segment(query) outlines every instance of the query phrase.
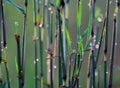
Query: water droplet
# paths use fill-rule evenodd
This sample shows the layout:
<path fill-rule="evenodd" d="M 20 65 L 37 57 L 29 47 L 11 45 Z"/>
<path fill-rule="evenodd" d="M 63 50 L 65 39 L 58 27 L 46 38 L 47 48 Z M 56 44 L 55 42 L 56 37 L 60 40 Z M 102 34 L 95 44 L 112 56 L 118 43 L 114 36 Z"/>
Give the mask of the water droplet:
<path fill-rule="evenodd" d="M 53 11 L 51 11 L 51 14 L 53 14 Z"/>
<path fill-rule="evenodd" d="M 56 69 L 56 66 L 54 66 L 54 69 Z"/>
<path fill-rule="evenodd" d="M 95 40 L 96 36 L 95 34 L 93 38 L 94 38 Z"/>
<path fill-rule="evenodd" d="M 15 20 L 15 25 L 19 25 L 20 24 L 16 21 Z"/>
<path fill-rule="evenodd" d="M 89 1 L 88 5 L 89 9 L 91 7 L 91 3 Z"/>
<path fill-rule="evenodd" d="M 96 42 L 96 39 L 94 39 L 94 42 Z"/>
<path fill-rule="evenodd" d="M 0 50 L 3 52 L 3 49 Z"/>
<path fill-rule="evenodd" d="M 42 27 L 43 24 L 41 23 L 40 22 L 39 27 Z"/>
<path fill-rule="evenodd" d="M 108 74 L 108 72 L 105 73 Z"/>
<path fill-rule="evenodd" d="M 112 4 L 112 1 L 110 1 L 110 4 Z"/>
<path fill-rule="evenodd" d="M 96 70 L 95 75 L 96 76 L 98 76 L 98 72 Z"/>
<path fill-rule="evenodd" d="M 36 61 L 38 62 L 39 60 L 37 57 Z"/>
<path fill-rule="evenodd" d="M 116 41 L 115 46 L 117 46 L 117 42 Z"/>
<path fill-rule="evenodd" d="M 100 17 L 98 17 L 97 20 L 98 22 L 102 22 L 102 18 Z"/>
<path fill-rule="evenodd" d="M 36 61 L 34 61 L 34 64 L 36 64 Z"/>
<path fill-rule="evenodd" d="M 92 47 L 92 43 L 90 43 L 91 48 Z"/>
<path fill-rule="evenodd" d="M 95 48 L 98 49 L 99 48 L 99 44 L 96 44 Z"/>
<path fill-rule="evenodd" d="M 48 10 L 50 11 L 51 9 L 49 6 Z"/>
<path fill-rule="evenodd" d="M 7 46 L 4 48 L 7 49 Z"/>

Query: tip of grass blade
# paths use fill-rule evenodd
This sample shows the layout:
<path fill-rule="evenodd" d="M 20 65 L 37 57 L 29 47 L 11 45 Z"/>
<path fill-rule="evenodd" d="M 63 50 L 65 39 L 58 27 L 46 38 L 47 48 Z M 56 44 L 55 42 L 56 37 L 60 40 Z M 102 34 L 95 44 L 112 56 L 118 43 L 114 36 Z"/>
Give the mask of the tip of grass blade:
<path fill-rule="evenodd" d="M 14 34 L 18 34 L 18 30 L 19 24 L 17 21 L 15 21 L 15 25 L 16 33 Z"/>

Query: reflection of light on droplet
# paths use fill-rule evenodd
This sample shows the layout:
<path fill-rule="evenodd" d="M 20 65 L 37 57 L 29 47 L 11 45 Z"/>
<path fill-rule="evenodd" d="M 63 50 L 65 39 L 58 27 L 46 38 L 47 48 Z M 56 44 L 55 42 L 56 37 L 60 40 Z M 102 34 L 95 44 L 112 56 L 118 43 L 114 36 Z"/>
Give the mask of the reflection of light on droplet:
<path fill-rule="evenodd" d="M 92 46 L 92 43 L 90 43 L 90 46 Z"/>
<path fill-rule="evenodd" d="M 3 49 L 0 50 L 3 52 Z"/>
<path fill-rule="evenodd" d="M 98 49 L 99 48 L 99 44 L 96 44 L 95 48 Z"/>
<path fill-rule="evenodd" d="M 38 26 L 41 27 L 42 27 L 42 23 Z"/>
<path fill-rule="evenodd" d="M 56 69 L 56 66 L 54 66 L 54 69 Z"/>
<path fill-rule="evenodd" d="M 73 49 L 73 53 L 76 53 L 76 51 L 77 50 Z"/>
<path fill-rule="evenodd" d="M 47 3 L 45 3 L 45 6 L 47 6 Z"/>
<path fill-rule="evenodd" d="M 110 1 L 110 4 L 112 4 L 112 1 Z"/>
<path fill-rule="evenodd" d="M 4 48 L 7 49 L 7 46 Z"/>
<path fill-rule="evenodd" d="M 50 11 L 51 9 L 49 6 L 48 10 Z"/>
<path fill-rule="evenodd" d="M 79 76 L 78 79 L 80 78 Z"/>
<path fill-rule="evenodd" d="M 115 46 L 117 46 L 117 42 L 116 41 Z"/>
<path fill-rule="evenodd" d="M 36 60 L 37 61 L 39 61 L 38 57 Z"/>
<path fill-rule="evenodd" d="M 62 33 L 64 31 L 63 27 L 62 29 Z"/>
<path fill-rule="evenodd" d="M 50 69 L 47 71 L 50 72 Z"/>
<path fill-rule="evenodd" d="M 98 76 L 98 72 L 95 72 L 95 76 Z"/>
<path fill-rule="evenodd" d="M 91 6 L 90 1 L 88 4 L 89 9 Z"/>
<path fill-rule="evenodd" d="M 97 43 L 100 44 L 100 42 Z"/>
<path fill-rule="evenodd" d="M 15 21 L 15 25 L 19 25 L 17 21 Z"/>
<path fill-rule="evenodd" d="M 3 43 L 3 41 L 0 42 Z"/>
<path fill-rule="evenodd" d="M 51 14 L 53 14 L 53 11 L 51 11 Z"/>
<path fill-rule="evenodd" d="M 92 43 L 90 43 L 90 46 L 92 46 Z"/>
<path fill-rule="evenodd" d="M 105 73 L 108 74 L 108 72 Z"/>
<path fill-rule="evenodd" d="M 98 22 L 102 22 L 102 18 L 100 17 L 98 17 L 97 20 Z"/>
<path fill-rule="evenodd" d="M 34 61 L 34 64 L 36 64 L 36 61 Z"/>
<path fill-rule="evenodd" d="M 93 38 L 94 38 L 95 40 L 96 36 L 95 34 Z"/>
<path fill-rule="evenodd" d="M 115 13 L 112 15 L 116 16 L 118 14 Z"/>

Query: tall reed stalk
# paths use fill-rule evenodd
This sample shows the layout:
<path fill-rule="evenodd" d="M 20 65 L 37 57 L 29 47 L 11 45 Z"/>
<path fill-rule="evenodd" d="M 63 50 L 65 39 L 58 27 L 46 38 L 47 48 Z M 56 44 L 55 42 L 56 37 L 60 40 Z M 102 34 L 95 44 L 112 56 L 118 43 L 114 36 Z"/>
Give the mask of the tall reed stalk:
<path fill-rule="evenodd" d="M 20 43 L 20 35 L 19 34 L 15 34 L 15 36 L 17 47 L 17 56 L 18 70 L 18 78 L 19 84 L 19 88 L 23 88 L 23 80 L 22 77 L 23 79 L 23 74 L 21 62 L 21 56 Z"/>
<path fill-rule="evenodd" d="M 110 70 L 109 83 L 109 88 L 112 88 L 113 75 L 113 67 L 115 55 L 114 56 L 115 48 L 115 42 L 116 30 L 116 18 L 114 18 L 114 23 L 113 21 L 114 27 L 113 31 L 114 29 L 113 34 L 113 39 L 112 43 L 113 41 L 112 46 L 112 54 L 110 66 Z"/>
<path fill-rule="evenodd" d="M 62 27 L 62 23 L 61 25 L 62 20 L 61 15 L 60 15 L 62 11 L 62 7 L 63 8 L 65 4 L 63 0 L 57 0 L 57 9 L 58 21 L 59 27 L 58 25 L 59 33 L 59 44 L 58 51 L 59 55 L 57 56 L 61 56 L 59 58 L 59 88 L 61 85 L 65 85 L 62 83 L 65 82 L 66 78 L 66 72 L 65 61 L 63 47 L 63 38 Z"/>
<path fill-rule="evenodd" d="M 1 0 L 1 12 L 2 20 L 0 21 L 2 21 L 3 35 L 3 42 L 4 52 L 4 56 L 3 60 L 5 67 L 6 74 L 8 86 L 8 88 L 10 88 L 10 86 L 9 73 L 7 63 L 7 47 L 6 34 L 6 27 L 5 16 L 4 11 L 4 7 L 3 3 L 4 5 L 3 0 Z M 1 45 L 0 43 L 0 47 L 3 47 Z M 0 48 L 0 52 L 1 54 L 1 50 Z M 2 61 L 2 56 L 1 59 Z M 0 25 L 0 27 L 1 27 L 1 26 Z M 1 38 L 1 37 L 0 36 L 0 38 Z M 1 63 L 1 62 L 0 61 L 0 63 Z"/>
<path fill-rule="evenodd" d="M 109 18 L 109 8 L 110 0 L 107 0 L 106 13 L 106 20 L 105 33 L 105 42 L 104 55 L 105 55 L 104 58 L 104 88 L 107 88 L 107 56 L 108 48 L 107 50 L 108 44 L 108 31 L 109 29 L 108 28 L 109 24 L 108 26 Z"/>
<path fill-rule="evenodd" d="M 11 88 L 10 81 L 9 72 L 7 62 L 7 53 L 6 49 L 8 48 L 5 48 L 4 51 L 4 60 L 3 60 L 5 67 L 7 80 L 8 88 Z"/>
<path fill-rule="evenodd" d="M 115 46 L 117 39 L 117 24 L 118 20 L 117 22 L 118 16 L 117 18 L 119 6 L 120 2 L 116 1 L 116 5 L 114 14 L 113 25 L 113 32 L 112 45 L 112 53 L 110 67 L 110 72 L 109 79 L 109 83 L 108 87 L 111 88 L 113 87 L 113 69 L 115 56 Z"/>
<path fill-rule="evenodd" d="M 1 4 L 2 4 L 1 8 L 2 12 L 2 21 L 3 33 L 3 45 L 5 49 L 6 46 L 6 27 L 5 18 L 4 11 L 3 0 L 1 0 Z"/>
<path fill-rule="evenodd" d="M 95 42 L 96 38 L 95 40 L 96 32 L 94 31 L 96 31 L 95 18 L 95 10 L 96 0 L 92 0 L 92 29 L 91 36 L 92 40 L 91 41 L 93 42 L 89 42 L 92 44 L 91 49 L 92 53 L 91 56 L 92 70 L 92 84 L 93 88 L 95 88 Z"/>
<path fill-rule="evenodd" d="M 100 51 L 101 49 L 104 36 L 105 28 L 106 19 L 105 17 L 102 28 L 102 32 L 100 36 L 99 43 L 98 44 L 99 46 L 96 58 L 95 65 L 95 70 L 97 67 L 98 61 L 100 57 L 99 58 L 100 54 Z"/>
<path fill-rule="evenodd" d="M 28 1 L 26 0 L 24 2 L 25 14 L 22 15 L 24 15 L 24 19 L 23 30 L 24 30 L 23 33 L 22 48 L 22 56 L 21 60 L 23 73 L 24 77 L 23 75 L 23 81 L 24 83 L 25 71 L 26 57 L 26 33 L 27 19 L 27 11 Z"/>
<path fill-rule="evenodd" d="M 37 20 L 38 21 L 37 24 L 38 24 L 38 31 L 39 31 L 39 52 L 40 52 L 40 88 L 43 88 L 43 28 L 42 27 L 45 27 L 43 26 L 44 25 L 44 21 L 43 21 L 45 16 L 44 16 L 45 14 L 44 10 L 45 10 L 45 6 L 44 5 L 45 4 L 45 0 L 43 1 L 43 13 L 42 12 L 43 16 L 41 17 L 41 8 L 40 7 L 41 7 L 41 1 L 40 0 L 38 0 L 38 9 L 37 9 L 38 16 L 37 16 L 38 17 Z M 42 17 L 43 17 L 43 18 Z M 43 22 L 43 23 L 42 23 Z"/>
<path fill-rule="evenodd" d="M 1 52 L 2 48 L 2 8 L 1 10 L 2 6 L 2 0 L 0 2 L 0 63 L 1 65 L 2 57 L 2 50 Z"/>
<path fill-rule="evenodd" d="M 0 0 L 0 86 L 2 83 L 2 73 L 1 68 L 2 56 L 2 50 L 1 52 L 2 48 L 2 43 L 1 45 L 2 39 L 2 26 L 1 28 L 2 24 L 2 9 L 1 11 L 2 4 Z"/>
<path fill-rule="evenodd" d="M 36 0 L 34 0 L 34 35 L 33 39 L 34 43 L 34 53 L 35 57 L 34 57 L 35 71 L 35 88 L 38 88 L 38 56 L 37 53 L 38 55 L 37 48 L 38 50 L 37 45 L 37 40 L 38 42 L 37 33 L 37 9 Z"/>
<path fill-rule="evenodd" d="M 51 88 L 54 88 L 53 83 L 53 49 L 52 51 L 53 43 L 53 39 L 52 35 L 53 37 L 52 31 L 53 33 L 53 11 L 51 11 L 50 16 L 51 20 L 50 18 L 51 22 L 50 20 L 51 24 L 50 22 L 51 26 L 50 37 L 50 73 L 51 71 L 50 75 L 50 79 L 51 83 L 49 84 L 51 84 Z"/>

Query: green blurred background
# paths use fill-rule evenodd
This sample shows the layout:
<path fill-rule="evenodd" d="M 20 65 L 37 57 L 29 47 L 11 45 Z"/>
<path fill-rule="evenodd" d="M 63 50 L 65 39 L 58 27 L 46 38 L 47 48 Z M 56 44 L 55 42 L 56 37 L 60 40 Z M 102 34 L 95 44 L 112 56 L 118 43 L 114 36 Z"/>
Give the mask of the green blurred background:
<path fill-rule="evenodd" d="M 23 20 L 24 16 L 17 11 L 14 7 L 7 3 L 3 0 L 4 2 L 5 17 L 6 21 L 7 31 L 7 56 L 8 66 L 10 77 L 11 88 L 18 88 L 18 83 L 16 67 L 15 63 L 15 59 L 17 54 L 16 43 L 14 35 L 15 31 L 15 24 L 14 26 L 15 21 L 19 22 L 19 33 L 21 36 L 21 46 L 22 44 L 23 23 Z M 27 24 L 27 44 L 26 48 L 27 50 L 26 56 L 26 60 L 25 83 L 25 87 L 23 88 L 34 88 L 35 84 L 34 79 L 34 51 L 33 32 L 34 28 L 33 19 L 33 0 L 28 0 L 28 5 Z M 69 28 L 71 35 L 72 46 L 75 50 L 77 44 L 76 41 L 77 37 L 76 34 L 77 36 L 76 30 L 77 32 L 77 14 L 76 16 L 77 10 L 77 0 L 70 0 L 69 13 Z M 115 53 L 115 58 L 114 71 L 113 88 L 120 88 L 120 60 L 119 56 L 120 48 L 120 39 L 119 41 L 120 35 L 119 36 L 120 30 L 118 30 L 117 37 L 118 35 L 117 45 Z M 109 48 L 108 57 L 108 64 L 110 60 L 110 53 L 111 47 L 110 49 L 111 43 L 111 36 L 113 27 L 112 26 L 113 14 L 115 6 L 115 0 L 111 0 L 110 8 L 109 25 L 109 31 L 108 50 Z M 87 28 L 89 16 L 88 1 L 89 0 L 83 0 L 83 9 L 82 26 L 82 30 L 84 30 Z M 83 63 L 82 70 L 80 74 L 80 88 L 86 88 L 87 78 L 87 59 L 85 59 L 85 61 Z M 47 44 L 46 43 L 46 35 L 48 34 L 44 34 L 44 42 L 45 40 L 44 47 L 44 59 L 43 63 L 44 67 L 44 81 L 47 81 L 46 60 L 47 53 L 45 52 Z M 102 13 L 104 18 L 105 16 L 106 0 L 96 0 L 96 6 L 101 9 L 101 15 Z M 5 81 L 6 81 L 6 75 L 5 71 L 4 64 L 2 64 L 2 76 Z M 23 7 L 24 3 L 24 0 L 12 0 L 14 1 L 18 4 Z M 98 30 L 100 34 L 101 33 L 102 27 L 102 23 L 97 24 L 99 28 Z M 101 78 L 101 83 L 100 81 L 101 88 L 103 88 L 103 77 L 102 68 L 101 74 L 102 74 Z M 58 83 L 57 79 L 55 83 L 55 88 L 57 88 Z M 101 58 L 103 58 L 103 52 L 101 52 Z M 51 1 L 55 3 L 56 0 L 53 0 Z M 102 67 L 103 68 L 103 64 L 101 64 L 101 69 Z M 41 8 L 43 5 L 43 3 L 41 3 Z M 45 28 L 45 33 L 47 33 L 47 31 Z M 37 68 L 40 69 L 40 65 L 39 63 L 39 68 Z M 120 11 L 119 9 L 119 13 L 120 15 Z M 38 53 L 38 57 L 39 59 L 39 55 Z M 40 70 L 39 70 L 39 74 L 40 74 Z M 57 78 L 57 74 L 55 75 Z M 118 27 L 119 29 L 120 27 L 120 26 Z M 56 72 L 57 73 L 57 69 Z M 45 86 L 44 88 L 46 88 Z M 120 20 L 120 17 L 119 18 Z"/>

